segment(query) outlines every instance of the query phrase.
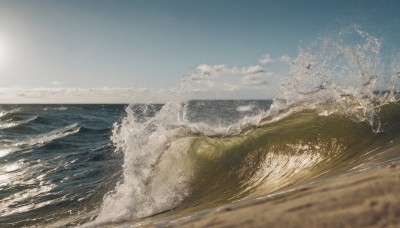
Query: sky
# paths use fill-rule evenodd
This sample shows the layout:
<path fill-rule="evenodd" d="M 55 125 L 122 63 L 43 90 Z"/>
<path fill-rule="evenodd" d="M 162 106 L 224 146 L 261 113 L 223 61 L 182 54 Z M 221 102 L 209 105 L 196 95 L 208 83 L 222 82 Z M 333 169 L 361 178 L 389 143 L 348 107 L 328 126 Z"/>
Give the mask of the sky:
<path fill-rule="evenodd" d="M 387 46 L 400 46 L 400 0 L 345 0 L 331 1 L 325 0 L 281 1 L 263 0 L 240 1 L 226 0 L 107 0 L 0 0 L 0 103 L 118 103 L 141 102 L 165 102 L 176 95 L 184 87 L 190 89 L 192 99 L 269 99 L 274 96 L 291 63 L 296 56 L 299 48 L 322 37 L 328 37 L 349 26 L 358 25 L 375 36 L 383 39 Z M 201 83 L 195 80 L 181 82 L 183 78 L 199 74 L 203 79 Z M 211 79 L 204 78 L 217 73 L 224 76 Z"/>

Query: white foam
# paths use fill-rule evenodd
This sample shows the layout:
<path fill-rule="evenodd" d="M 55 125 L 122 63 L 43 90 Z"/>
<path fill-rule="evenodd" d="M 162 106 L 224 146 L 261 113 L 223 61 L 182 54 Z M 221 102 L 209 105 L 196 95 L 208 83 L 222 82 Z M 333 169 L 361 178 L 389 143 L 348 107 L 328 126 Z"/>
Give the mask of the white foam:
<path fill-rule="evenodd" d="M 68 110 L 68 107 L 62 106 L 58 107 L 46 107 L 41 109 L 45 111 L 50 110 L 60 111 L 64 111 Z"/>
<path fill-rule="evenodd" d="M 248 106 L 242 105 L 244 106 L 238 106 L 236 109 L 237 111 L 242 112 L 248 112 L 253 110 L 254 108 L 254 106 L 252 105 L 246 105 Z"/>
<path fill-rule="evenodd" d="M 15 151 L 17 149 L 13 148 L 0 148 L 0 158 L 6 156 L 11 153 Z"/>
<path fill-rule="evenodd" d="M 143 123 L 138 122 L 135 117 L 131 107 L 126 108 L 127 115 L 119 125 L 115 125 L 113 133 L 112 139 L 118 149 L 124 153 L 124 159 L 123 172 L 124 178 L 123 182 L 118 184 L 115 191 L 105 196 L 103 204 L 95 223 L 114 221 L 130 218 L 138 218 L 147 216 L 167 210 L 179 204 L 184 198 L 187 191 L 185 186 L 186 178 L 179 166 L 175 165 L 174 159 L 177 154 L 173 153 L 168 153 L 168 143 L 179 135 L 183 133 L 183 123 L 182 114 L 183 106 L 174 103 L 170 103 L 165 105 L 157 115 Z"/>
<path fill-rule="evenodd" d="M 0 113 L 0 118 L 8 114 L 10 112 L 2 111 Z"/>
<path fill-rule="evenodd" d="M 0 129 L 4 129 L 16 127 L 29 123 L 37 119 L 38 117 L 39 116 L 36 116 L 29 118 L 25 120 L 18 121 L 14 121 L 2 123 L 0 123 Z"/>

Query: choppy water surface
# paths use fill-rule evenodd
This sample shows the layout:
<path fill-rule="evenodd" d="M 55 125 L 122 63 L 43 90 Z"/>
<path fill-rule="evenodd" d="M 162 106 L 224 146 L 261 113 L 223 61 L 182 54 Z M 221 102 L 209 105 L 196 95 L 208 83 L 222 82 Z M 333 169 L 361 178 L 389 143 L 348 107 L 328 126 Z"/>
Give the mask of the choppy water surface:
<path fill-rule="evenodd" d="M 121 163 L 121 157 L 113 151 L 113 147 L 110 139 L 112 124 L 120 118 L 124 106 L 118 105 L 63 106 L 59 105 L 2 105 L 1 109 L 0 126 L 0 200 L 0 223 L 7 225 L 13 224 L 17 226 L 28 225 L 65 218 L 71 215 L 91 211 L 101 203 L 102 196 L 108 190 L 108 186 L 119 175 Z"/>

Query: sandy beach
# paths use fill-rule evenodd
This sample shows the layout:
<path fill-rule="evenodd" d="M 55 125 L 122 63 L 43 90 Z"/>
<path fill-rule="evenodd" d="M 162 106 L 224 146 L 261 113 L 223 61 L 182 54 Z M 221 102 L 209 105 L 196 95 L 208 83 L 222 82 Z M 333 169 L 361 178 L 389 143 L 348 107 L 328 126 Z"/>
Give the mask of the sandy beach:
<path fill-rule="evenodd" d="M 156 226 L 203 227 L 400 227 L 400 162 L 396 161 L 370 169 L 335 178 L 314 184 L 268 198 L 252 202 L 242 203 L 193 217 L 181 218 L 174 221 L 153 223 L 146 225 Z"/>

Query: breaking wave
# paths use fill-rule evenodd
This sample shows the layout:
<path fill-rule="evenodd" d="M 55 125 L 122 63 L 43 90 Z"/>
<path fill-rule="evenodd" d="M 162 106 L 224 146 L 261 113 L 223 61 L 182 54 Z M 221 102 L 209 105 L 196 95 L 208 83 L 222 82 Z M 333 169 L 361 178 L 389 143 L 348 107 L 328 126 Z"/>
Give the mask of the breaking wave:
<path fill-rule="evenodd" d="M 228 125 L 212 124 L 201 121 L 193 121 L 189 102 L 170 102 L 164 105 L 161 110 L 150 117 L 137 116 L 132 106 L 126 107 L 126 117 L 114 126 L 112 139 L 117 151 L 124 154 L 123 180 L 117 184 L 114 190 L 105 195 L 104 200 L 94 224 L 136 219 L 171 210 L 189 212 L 211 208 L 240 200 L 269 194 L 297 184 L 329 177 L 385 160 L 385 156 L 391 156 L 387 147 L 388 143 L 400 144 L 400 104 L 398 100 L 400 70 L 397 65 L 383 62 L 380 56 L 381 48 L 380 41 L 356 27 L 351 42 L 324 40 L 316 45 L 300 49 L 297 57 L 291 64 L 289 73 L 270 107 L 251 116 L 246 116 Z M 191 78 L 202 79 L 192 76 L 183 80 L 181 87 L 188 91 Z M 253 106 L 237 106 L 237 112 L 246 112 L 251 110 Z"/>

